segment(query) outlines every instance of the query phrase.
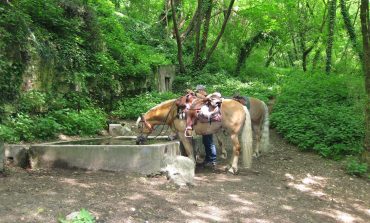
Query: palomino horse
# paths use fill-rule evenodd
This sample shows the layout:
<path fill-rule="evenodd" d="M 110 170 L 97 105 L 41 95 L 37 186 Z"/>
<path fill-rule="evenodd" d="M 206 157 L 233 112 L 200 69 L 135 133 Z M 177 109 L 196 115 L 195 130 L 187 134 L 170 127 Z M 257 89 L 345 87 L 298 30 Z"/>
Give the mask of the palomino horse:
<path fill-rule="evenodd" d="M 238 169 L 238 161 L 240 153 L 241 152 L 244 167 L 250 168 L 252 164 L 252 157 L 253 153 L 252 142 L 252 132 L 250 115 L 248 110 L 243 105 L 236 101 L 231 99 L 224 99 L 221 106 L 222 121 L 209 123 L 196 122 L 193 127 L 193 131 L 198 135 L 213 134 L 223 129 L 229 133 L 233 146 L 233 153 L 231 159 L 229 171 L 235 174 Z M 178 118 L 178 108 L 176 104 L 177 99 L 173 99 L 164 102 L 154 107 L 137 119 L 137 123 L 139 130 L 139 134 L 138 139 L 146 138 L 154 129 L 154 126 L 164 124 L 169 126 L 176 132 L 184 146 L 187 156 L 195 162 L 194 153 L 191 141 L 190 142 L 184 133 L 186 128 L 186 120 Z"/>
<path fill-rule="evenodd" d="M 248 108 L 250 114 L 252 125 L 253 134 L 255 139 L 254 155 L 257 157 L 259 156 L 261 152 L 264 153 L 268 151 L 269 147 L 269 114 L 267 105 L 262 101 L 256 98 L 239 96 L 234 96 L 233 99 L 239 102 Z M 223 147 L 222 139 L 216 134 L 217 139 L 222 149 L 222 153 L 225 158 L 226 156 L 226 151 L 224 145 Z"/>

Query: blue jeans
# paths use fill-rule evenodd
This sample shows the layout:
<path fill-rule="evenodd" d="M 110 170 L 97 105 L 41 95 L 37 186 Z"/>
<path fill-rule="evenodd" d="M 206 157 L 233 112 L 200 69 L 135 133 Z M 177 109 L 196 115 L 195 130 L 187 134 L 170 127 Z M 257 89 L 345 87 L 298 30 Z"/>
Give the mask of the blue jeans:
<path fill-rule="evenodd" d="M 213 135 L 211 134 L 209 135 L 203 135 L 202 137 L 202 141 L 204 145 L 206 154 L 204 162 L 207 163 L 211 162 L 215 162 L 216 160 L 216 148 L 214 143 L 213 142 Z"/>

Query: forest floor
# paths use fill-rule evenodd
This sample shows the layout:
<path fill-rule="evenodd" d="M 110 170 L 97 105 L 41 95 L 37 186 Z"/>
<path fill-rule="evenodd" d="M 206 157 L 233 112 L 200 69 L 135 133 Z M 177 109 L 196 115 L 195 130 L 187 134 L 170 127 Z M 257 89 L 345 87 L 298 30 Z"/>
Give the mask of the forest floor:
<path fill-rule="evenodd" d="M 271 151 L 254 160 L 252 170 L 240 170 L 239 175 L 232 175 L 210 169 L 196 168 L 195 186 L 180 188 L 167 180 L 165 176 L 148 177 L 120 172 L 90 171 L 57 169 L 49 170 L 25 170 L 8 166 L 4 177 L 0 177 L 0 222 L 8 223 L 15 222 L 57 222 L 59 218 L 84 208 L 91 212 L 98 222 L 229 222 L 251 222 L 255 223 L 284 222 L 370 222 L 370 183 L 368 179 L 353 177 L 345 174 L 339 162 L 321 159 L 317 154 L 299 152 L 297 148 L 286 143 L 273 129 L 270 134 Z M 227 161 L 219 160 L 218 169 Z"/>

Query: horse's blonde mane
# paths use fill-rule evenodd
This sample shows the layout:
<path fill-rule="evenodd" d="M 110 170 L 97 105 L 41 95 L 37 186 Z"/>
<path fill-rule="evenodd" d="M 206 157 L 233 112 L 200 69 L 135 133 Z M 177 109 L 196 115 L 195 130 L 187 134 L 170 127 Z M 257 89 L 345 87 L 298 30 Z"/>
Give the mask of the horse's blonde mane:
<path fill-rule="evenodd" d="M 177 99 L 170 99 L 168 100 L 167 100 L 157 105 L 149 110 L 148 112 L 151 111 L 155 110 L 162 106 L 166 104 L 174 101 L 175 100 Z"/>
<path fill-rule="evenodd" d="M 164 105 L 169 104 L 172 102 L 173 102 L 177 99 L 171 99 L 167 100 L 155 106 L 147 111 L 144 115 L 148 114 L 146 113 L 152 112 L 157 109 Z M 136 125 L 137 127 L 140 121 L 141 121 L 141 117 L 138 117 L 137 122 L 136 120 Z"/>

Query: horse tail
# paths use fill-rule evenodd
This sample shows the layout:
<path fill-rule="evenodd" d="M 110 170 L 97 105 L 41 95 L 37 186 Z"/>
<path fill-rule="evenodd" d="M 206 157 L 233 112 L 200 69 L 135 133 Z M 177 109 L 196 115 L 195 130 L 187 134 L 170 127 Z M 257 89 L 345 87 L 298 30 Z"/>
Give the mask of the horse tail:
<path fill-rule="evenodd" d="M 264 110 L 264 118 L 263 125 L 261 131 L 261 148 L 261 152 L 268 152 L 269 148 L 269 114 L 267 105 L 263 102 Z"/>
<path fill-rule="evenodd" d="M 241 134 L 241 148 L 242 158 L 243 164 L 245 168 L 250 168 L 252 164 L 253 146 L 252 128 L 250 115 L 248 110 L 244 105 L 245 115 L 246 115 L 244 123 Z"/>

